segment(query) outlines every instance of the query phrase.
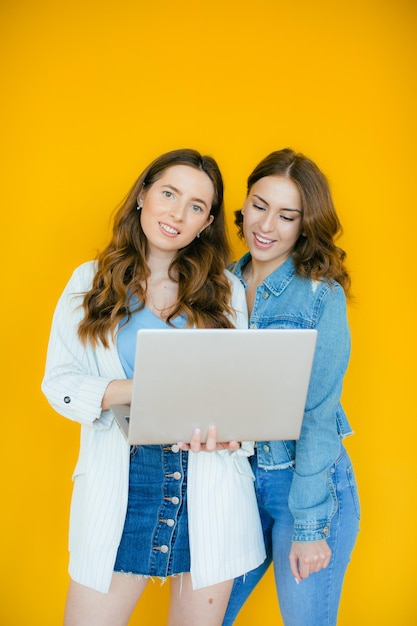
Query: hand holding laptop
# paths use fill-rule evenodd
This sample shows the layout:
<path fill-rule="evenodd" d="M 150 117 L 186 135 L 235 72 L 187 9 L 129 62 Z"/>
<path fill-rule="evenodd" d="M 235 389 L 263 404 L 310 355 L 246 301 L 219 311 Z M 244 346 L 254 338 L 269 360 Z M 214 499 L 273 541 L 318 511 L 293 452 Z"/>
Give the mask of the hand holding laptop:
<path fill-rule="evenodd" d="M 211 426 L 208 428 L 207 437 L 205 443 L 202 440 L 202 433 L 200 428 L 195 428 L 189 444 L 182 442 L 178 442 L 179 447 L 183 450 L 186 451 L 198 452 L 203 451 L 211 452 L 220 449 L 227 449 L 231 451 L 236 451 L 240 446 L 239 442 L 234 440 L 229 442 L 217 442 L 217 430 L 216 426 Z"/>

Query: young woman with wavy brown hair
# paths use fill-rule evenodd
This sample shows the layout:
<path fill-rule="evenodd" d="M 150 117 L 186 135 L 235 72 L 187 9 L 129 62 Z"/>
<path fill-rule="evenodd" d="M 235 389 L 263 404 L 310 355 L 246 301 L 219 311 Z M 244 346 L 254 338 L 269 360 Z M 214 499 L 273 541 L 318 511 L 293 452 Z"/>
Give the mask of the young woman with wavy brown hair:
<path fill-rule="evenodd" d="M 342 230 L 333 203 L 327 179 L 314 162 L 289 148 L 271 153 L 258 164 L 248 178 L 247 195 L 242 209 L 236 212 L 236 222 L 241 236 L 246 240 L 249 250 L 234 266 L 234 273 L 245 286 L 250 328 L 315 329 L 319 332 L 300 438 L 296 441 L 257 441 L 255 456 L 251 458 L 268 559 L 251 573 L 236 580 L 223 626 L 232 624 L 242 605 L 273 560 L 276 585 L 284 626 L 335 626 L 344 576 L 357 535 L 359 520 L 359 502 L 353 468 L 342 440 L 352 432 L 340 402 L 344 377 L 350 354 L 350 337 L 346 309 L 346 297 L 349 293 L 350 279 L 345 263 L 345 252 L 335 243 Z"/>
<path fill-rule="evenodd" d="M 238 280 L 224 268 L 229 255 L 224 216 L 222 177 L 215 161 L 192 150 L 177 150 L 160 156 L 143 171 L 116 213 L 111 241 L 96 260 L 77 267 L 57 305 L 52 326 L 43 390 L 52 406 L 63 416 L 81 423 L 81 449 L 75 470 L 70 529 L 70 582 L 65 613 L 65 626 L 125 626 L 150 577 L 171 580 L 170 626 L 221 625 L 234 577 L 261 563 L 265 554 L 251 471 L 246 457 L 235 463 L 236 443 L 207 455 L 185 451 L 177 445 L 129 446 L 111 415 L 110 405 L 131 402 L 136 333 L 142 328 L 247 327 L 247 317 L 244 291 Z M 249 555 L 241 550 L 242 539 L 229 541 L 237 535 L 235 521 L 222 515 L 226 497 L 228 507 L 250 521 L 244 543 L 250 543 Z M 207 486 L 221 471 L 221 490 Z M 217 444 L 213 432 L 207 442 L 207 450 L 214 450 Z M 189 536 L 197 537 L 196 546 L 190 549 Z M 200 524 L 203 507 L 206 512 L 204 524 Z"/>
<path fill-rule="evenodd" d="M 166 312 L 166 321 L 170 322 L 178 314 L 186 314 L 188 327 L 231 327 L 230 284 L 224 272 L 225 265 L 230 259 L 230 250 L 226 234 L 223 201 L 223 185 L 220 171 L 212 158 L 202 157 L 192 150 L 181 150 L 163 155 L 148 167 L 138 179 L 119 208 L 115 218 L 112 238 L 109 244 L 98 257 L 98 264 L 92 287 L 84 299 L 85 316 L 79 328 L 80 338 L 84 341 L 88 339 L 95 342 L 99 339 L 106 345 L 108 332 L 114 330 L 127 313 L 129 318 L 132 313 L 126 304 L 131 293 L 138 298 L 138 310 L 142 309 L 149 298 L 148 291 L 153 285 L 147 260 L 149 245 L 138 216 L 139 200 L 169 166 L 174 164 L 192 167 L 204 173 L 211 181 L 214 191 L 213 202 L 207 222 L 188 245 L 175 251 L 167 272 L 178 287 L 177 299 Z"/>

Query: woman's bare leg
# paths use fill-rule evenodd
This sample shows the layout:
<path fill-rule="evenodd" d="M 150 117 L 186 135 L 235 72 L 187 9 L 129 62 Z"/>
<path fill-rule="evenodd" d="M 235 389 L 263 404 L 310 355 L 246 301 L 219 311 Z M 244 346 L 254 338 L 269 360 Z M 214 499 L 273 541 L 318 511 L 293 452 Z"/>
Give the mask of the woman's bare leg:
<path fill-rule="evenodd" d="M 148 582 L 144 577 L 140 579 L 133 575 L 128 575 L 121 573 L 113 573 L 110 590 L 106 595 L 71 580 L 67 596 L 64 621 L 64 626 L 126 626 L 133 611 Z"/>
<path fill-rule="evenodd" d="M 191 579 L 191 575 L 188 573 L 181 576 L 172 577 L 170 581 L 171 585 L 169 618 L 168 619 L 168 626 L 221 626 L 227 606 L 233 583 L 233 580 L 197 590 L 192 590 Z"/>

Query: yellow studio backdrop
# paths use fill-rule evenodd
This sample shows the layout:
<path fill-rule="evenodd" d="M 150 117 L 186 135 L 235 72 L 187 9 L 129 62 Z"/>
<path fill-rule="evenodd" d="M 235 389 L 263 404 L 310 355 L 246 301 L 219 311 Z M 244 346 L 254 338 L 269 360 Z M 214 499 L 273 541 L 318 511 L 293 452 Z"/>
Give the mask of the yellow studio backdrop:
<path fill-rule="evenodd" d="M 415 62 L 416 3 L 403 0 L 300 1 L 293 4 L 279 0 L 154 2 L 90 0 L 4 0 L 0 8 L 1 118 L 2 296 L 2 422 L 0 623 L 9 626 L 55 626 L 61 623 L 67 584 L 67 535 L 72 472 L 78 452 L 79 427 L 54 413 L 40 392 L 51 317 L 58 297 L 75 266 L 95 256 L 109 236 L 110 214 L 143 168 L 158 154 L 177 147 L 193 147 L 217 157 L 225 178 L 228 219 L 236 256 L 244 250 L 234 234 L 232 212 L 243 203 L 247 173 L 270 151 L 290 146 L 307 154 L 328 174 L 345 233 L 340 244 L 347 250 L 355 297 L 350 309 L 353 351 L 342 399 L 356 433 L 347 443 L 356 468 L 362 503 L 361 531 L 345 584 L 339 626 L 410 626 L 417 623 L 414 562 L 416 553 L 416 404 L 414 400 L 416 341 L 414 244 L 416 228 L 415 176 L 416 114 Z M 270 571 L 245 606 L 236 624 L 281 624 Z M 153 626 L 166 623 L 168 587 L 150 585 L 131 623 Z"/>

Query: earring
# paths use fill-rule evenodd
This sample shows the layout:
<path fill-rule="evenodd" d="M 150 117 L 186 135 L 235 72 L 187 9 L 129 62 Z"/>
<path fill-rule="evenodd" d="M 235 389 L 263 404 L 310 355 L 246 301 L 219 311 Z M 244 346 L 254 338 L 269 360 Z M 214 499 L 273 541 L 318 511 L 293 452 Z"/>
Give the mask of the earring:
<path fill-rule="evenodd" d="M 142 203 L 138 203 L 136 209 L 138 211 L 140 211 L 142 207 Z"/>
<path fill-rule="evenodd" d="M 197 235 L 197 238 L 200 238 L 200 231 Z"/>

